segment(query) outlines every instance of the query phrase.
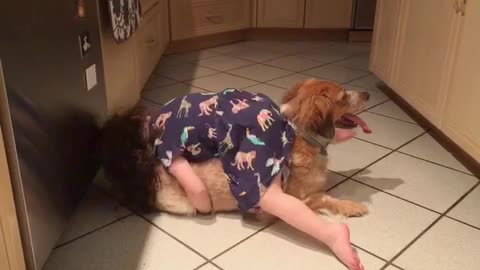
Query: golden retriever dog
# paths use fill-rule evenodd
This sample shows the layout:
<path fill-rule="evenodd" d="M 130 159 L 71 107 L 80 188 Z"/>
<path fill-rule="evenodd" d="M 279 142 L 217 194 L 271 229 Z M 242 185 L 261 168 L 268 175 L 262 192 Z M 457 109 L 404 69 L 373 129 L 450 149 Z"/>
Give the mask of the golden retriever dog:
<path fill-rule="evenodd" d="M 335 133 L 335 122 L 345 116 L 359 111 L 363 109 L 369 96 L 366 92 L 347 91 L 333 82 L 310 79 L 297 84 L 284 96 L 280 111 L 292 124 L 297 132 L 293 147 L 284 188 L 287 193 L 300 199 L 315 211 L 326 210 L 332 213 L 349 217 L 365 215 L 368 210 L 364 205 L 352 201 L 336 199 L 326 194 L 324 189 L 327 175 L 327 162 L 326 147 L 330 142 L 334 143 Z M 160 134 L 149 134 L 148 129 L 148 111 L 137 107 L 125 114 L 114 116 L 104 124 L 100 143 L 102 163 L 106 174 L 116 189 L 122 193 L 125 199 L 135 206 L 147 209 L 153 209 L 180 215 L 195 215 L 197 211 L 188 200 L 185 193 L 175 178 L 167 172 L 154 155 L 154 141 Z M 234 211 L 238 208 L 219 160 L 213 159 L 206 162 L 192 164 L 196 173 L 204 182 L 210 194 L 214 211 L 219 212 Z"/>

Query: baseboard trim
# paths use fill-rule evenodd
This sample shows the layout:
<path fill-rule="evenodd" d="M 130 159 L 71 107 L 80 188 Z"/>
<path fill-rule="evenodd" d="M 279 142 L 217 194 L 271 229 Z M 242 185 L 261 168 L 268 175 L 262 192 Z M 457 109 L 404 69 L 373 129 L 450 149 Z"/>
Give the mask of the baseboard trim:
<path fill-rule="evenodd" d="M 371 30 L 351 30 L 353 31 L 349 31 L 348 37 L 348 41 L 353 42 L 371 42 L 372 40 L 373 31 Z"/>
<path fill-rule="evenodd" d="M 422 127 L 438 142 L 469 170 L 478 178 L 480 178 L 480 163 L 457 144 L 451 139 L 442 131 L 427 119 L 412 106 L 403 98 L 394 91 L 394 90 L 382 83 L 378 85 L 379 89 L 383 91 L 387 96 L 401 108 L 411 117 Z"/>
<path fill-rule="evenodd" d="M 238 30 L 220 33 L 213 34 L 191 38 L 187 39 L 171 41 L 166 50 L 165 54 L 170 54 L 179 53 L 197 50 L 223 45 L 236 42 L 241 41 L 248 39 L 249 29 L 245 29 L 243 30 Z"/>
<path fill-rule="evenodd" d="M 268 39 L 269 40 L 277 40 L 300 41 L 306 40 L 319 41 L 347 41 L 348 35 L 348 29 L 321 29 L 287 28 L 252 28 L 249 32 L 249 39 L 256 40 Z"/>
<path fill-rule="evenodd" d="M 165 53 L 166 54 L 170 54 L 186 52 L 218 46 L 245 40 L 282 40 L 297 41 L 310 40 L 319 41 L 323 40 L 328 41 L 348 41 L 349 29 L 305 29 L 283 28 L 252 28 L 250 29 L 238 30 L 214 34 L 180 40 L 171 41 Z"/>

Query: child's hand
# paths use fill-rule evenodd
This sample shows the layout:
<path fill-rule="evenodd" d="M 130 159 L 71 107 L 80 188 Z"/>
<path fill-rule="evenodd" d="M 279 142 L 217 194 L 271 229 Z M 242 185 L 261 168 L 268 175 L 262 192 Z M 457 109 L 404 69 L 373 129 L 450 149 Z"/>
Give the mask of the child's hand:
<path fill-rule="evenodd" d="M 335 137 L 335 143 L 341 143 L 346 141 L 356 136 L 356 132 L 354 130 L 350 129 L 344 129 L 336 128 Z"/>
<path fill-rule="evenodd" d="M 199 212 L 203 214 L 207 214 L 211 212 L 212 211 L 212 207 L 210 199 L 210 196 L 206 188 L 201 188 L 203 189 L 199 189 L 191 190 L 187 191 L 187 197 L 189 200 Z"/>
<path fill-rule="evenodd" d="M 184 158 L 180 156 L 174 159 L 168 170 L 172 175 L 176 177 L 182 187 L 185 191 L 188 199 L 199 212 L 205 214 L 211 212 L 212 208 L 209 192 L 208 192 L 207 188 L 200 178 L 196 175 L 191 166 L 189 162 Z"/>

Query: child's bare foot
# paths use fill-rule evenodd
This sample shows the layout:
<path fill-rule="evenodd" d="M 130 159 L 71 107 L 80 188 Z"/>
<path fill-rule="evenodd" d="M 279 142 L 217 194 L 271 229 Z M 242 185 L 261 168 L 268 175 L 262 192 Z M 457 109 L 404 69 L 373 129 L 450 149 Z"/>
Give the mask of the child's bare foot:
<path fill-rule="evenodd" d="M 348 226 L 345 224 L 338 224 L 332 223 L 329 228 L 331 237 L 326 243 L 330 248 L 339 260 L 351 270 L 365 270 L 357 254 L 354 250 L 350 242 L 350 232 Z"/>

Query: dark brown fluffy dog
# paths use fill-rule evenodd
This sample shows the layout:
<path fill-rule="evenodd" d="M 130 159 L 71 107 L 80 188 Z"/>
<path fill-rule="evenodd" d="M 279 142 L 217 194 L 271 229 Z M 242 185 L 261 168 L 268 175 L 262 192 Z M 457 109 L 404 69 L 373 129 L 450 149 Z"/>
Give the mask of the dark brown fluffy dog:
<path fill-rule="evenodd" d="M 294 142 L 289 170 L 290 174 L 287 181 L 286 192 L 302 200 L 315 211 L 326 209 L 333 213 L 348 216 L 360 216 L 367 213 L 367 208 L 359 203 L 333 198 L 324 193 L 327 168 L 327 158 L 318 158 L 324 147 L 312 143 L 305 134 L 318 134 L 333 141 L 335 134 L 334 122 L 347 113 L 353 113 L 362 109 L 368 99 L 368 93 L 346 91 L 335 83 L 310 79 L 298 84 L 284 97 L 281 109 L 284 116 L 297 126 L 299 131 Z M 149 110 L 136 108 L 122 115 L 115 116 L 107 122 L 103 128 L 101 143 L 102 160 L 105 171 L 110 180 L 129 202 L 144 209 L 153 209 L 183 215 L 192 215 L 196 213 L 176 179 L 166 171 L 154 155 L 153 142 L 160 134 L 148 135 Z M 220 162 L 216 158 L 204 163 L 192 164 L 195 171 L 205 183 L 210 194 L 215 212 L 238 210 Z"/>

